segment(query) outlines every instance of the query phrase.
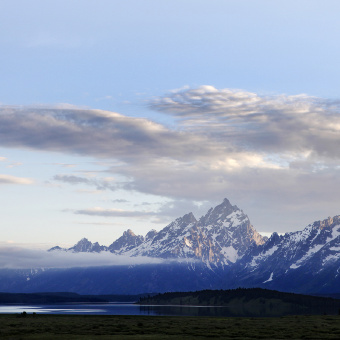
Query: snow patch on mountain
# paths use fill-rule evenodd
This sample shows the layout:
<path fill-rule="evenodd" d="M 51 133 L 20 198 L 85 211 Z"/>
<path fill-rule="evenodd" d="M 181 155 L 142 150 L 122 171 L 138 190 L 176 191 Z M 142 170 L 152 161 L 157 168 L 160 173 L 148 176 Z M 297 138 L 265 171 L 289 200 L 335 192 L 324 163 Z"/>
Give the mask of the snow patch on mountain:
<path fill-rule="evenodd" d="M 222 247 L 221 249 L 221 253 L 224 255 L 225 259 L 233 263 L 235 263 L 236 262 L 238 258 L 238 254 L 236 249 L 234 247 L 230 246 L 228 247 Z"/>
<path fill-rule="evenodd" d="M 295 269 L 301 266 L 313 256 L 321 250 L 326 247 L 326 245 L 340 236 L 340 229 L 338 226 L 334 226 L 330 231 L 329 235 L 326 235 L 325 239 L 319 240 L 318 239 L 322 232 L 326 230 L 324 228 L 320 227 L 315 234 L 310 240 L 308 249 L 303 256 L 290 266 L 291 269 Z M 316 226 L 311 225 L 307 227 L 302 231 L 303 238 L 302 236 L 299 241 L 306 240 L 308 237 L 307 231 L 312 235 L 312 231 Z M 330 258 L 335 256 L 332 254 L 327 257 Z M 329 262 L 324 259 L 323 263 Z"/>
<path fill-rule="evenodd" d="M 288 268 L 292 269 L 296 269 L 300 267 L 302 265 L 298 265 L 294 263 L 295 264 L 293 264 Z"/>
<path fill-rule="evenodd" d="M 300 258 L 297 262 L 292 265 L 293 266 L 299 267 L 300 266 L 313 255 L 321 249 L 325 245 L 321 244 L 316 244 L 318 245 L 314 245 L 311 249 L 310 247 L 303 257 Z"/>
<path fill-rule="evenodd" d="M 269 279 L 268 279 L 262 283 L 266 283 L 269 282 L 273 280 L 273 276 L 274 274 L 273 271 L 270 275 Z"/>
<path fill-rule="evenodd" d="M 256 266 L 264 260 L 270 256 L 271 256 L 277 251 L 278 247 L 277 245 L 273 247 L 262 253 L 258 255 L 253 257 L 252 262 L 250 264 L 251 267 L 255 267 Z"/>
<path fill-rule="evenodd" d="M 325 264 L 330 262 L 334 262 L 340 259 L 340 253 L 336 253 L 338 254 L 330 254 L 323 259 L 323 265 L 325 265 Z"/>

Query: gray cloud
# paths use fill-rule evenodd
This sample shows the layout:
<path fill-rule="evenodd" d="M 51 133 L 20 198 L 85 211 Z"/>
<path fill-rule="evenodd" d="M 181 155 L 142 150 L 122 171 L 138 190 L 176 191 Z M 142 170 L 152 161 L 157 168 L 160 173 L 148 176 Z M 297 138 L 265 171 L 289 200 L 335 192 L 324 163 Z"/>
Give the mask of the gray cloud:
<path fill-rule="evenodd" d="M 84 183 L 87 184 L 91 184 L 94 182 L 87 178 L 71 175 L 55 175 L 53 179 L 57 181 L 65 182 L 71 184 L 80 184 Z"/>
<path fill-rule="evenodd" d="M 142 219 L 147 218 L 151 218 L 152 223 L 167 225 L 175 219 L 189 212 L 193 212 L 197 219 L 198 218 L 205 214 L 212 206 L 217 205 L 221 201 L 210 201 L 196 202 L 191 199 L 179 199 L 177 200 L 169 201 L 165 203 L 159 204 L 159 209 L 152 211 L 129 210 L 117 209 L 107 209 L 99 207 L 78 210 L 74 211 L 75 214 L 106 217 L 122 217 Z M 140 206 L 148 206 L 153 204 L 144 202 Z"/>
<path fill-rule="evenodd" d="M 190 212 L 192 212 L 197 219 L 206 214 L 208 210 L 212 207 L 216 206 L 218 204 L 222 202 L 219 196 L 217 200 L 211 199 L 210 201 L 200 200 L 199 202 L 195 202 L 195 199 L 190 198 L 188 199 L 178 199 L 171 201 L 165 203 L 161 205 L 153 222 L 161 223 L 165 223 L 167 224 L 171 221 Z"/>
<path fill-rule="evenodd" d="M 93 216 L 114 217 L 128 217 L 141 218 L 145 218 L 153 216 L 157 215 L 156 214 L 155 212 L 137 211 L 124 210 L 120 209 L 106 209 L 99 207 L 95 207 L 97 208 L 92 208 L 77 210 L 74 213 L 76 214 Z"/>
<path fill-rule="evenodd" d="M 116 199 L 111 201 L 114 203 L 129 203 L 129 201 L 124 199 Z"/>
<path fill-rule="evenodd" d="M 174 216 L 177 211 L 180 215 L 191 210 L 198 218 L 197 209 L 187 204 L 180 206 L 181 202 L 199 201 L 204 203 L 204 207 L 219 203 L 223 197 L 229 198 L 233 204 L 236 204 L 248 214 L 256 228 L 264 232 L 281 231 L 292 231 L 303 228 L 312 221 L 339 214 L 339 206 L 338 189 L 340 185 L 340 169 L 335 167 L 314 171 L 310 169 L 292 168 L 241 168 L 235 171 L 228 171 L 221 167 L 214 167 L 214 164 L 204 164 L 184 165 L 180 167 L 165 166 L 150 162 L 137 170 L 133 167 L 126 166 L 122 170 L 135 180 L 128 185 L 130 189 L 154 195 L 171 197 L 180 204 L 175 206 L 172 214 L 170 209 L 159 210 L 160 216 Z M 203 214 L 205 208 L 198 211 Z"/>
<path fill-rule="evenodd" d="M 189 154 L 193 157 L 209 156 L 213 148 L 221 148 L 221 146 L 213 145 L 203 137 L 194 134 L 177 131 L 172 131 L 160 125 L 144 119 L 126 117 L 117 113 L 97 110 L 71 109 L 12 108 L 8 107 L 0 109 L 0 142 L 2 146 L 13 147 L 23 147 L 41 150 L 45 150 L 91 156 L 98 158 L 118 158 L 127 162 L 148 157 L 161 157 L 165 156 L 177 159 L 185 159 Z"/>
<path fill-rule="evenodd" d="M 89 178 L 72 175 L 55 175 L 53 178 L 54 180 L 66 183 L 73 185 L 80 184 L 85 184 L 87 185 L 96 187 L 97 190 L 109 190 L 114 191 L 118 189 L 120 185 L 117 183 L 112 183 L 112 181 L 108 181 L 103 179 L 93 178 Z"/>
<path fill-rule="evenodd" d="M 254 93 L 227 89 L 219 90 L 211 86 L 202 86 L 198 88 L 176 91 L 164 97 L 155 98 L 150 104 L 150 108 L 181 118 L 181 124 L 189 130 L 207 134 L 211 137 L 231 141 L 240 148 L 258 152 L 291 153 L 299 153 L 308 152 L 312 156 L 331 158 L 340 156 L 340 150 L 337 146 L 340 142 L 340 107 L 338 102 L 303 95 L 291 96 L 282 95 L 278 96 L 260 96 Z"/>

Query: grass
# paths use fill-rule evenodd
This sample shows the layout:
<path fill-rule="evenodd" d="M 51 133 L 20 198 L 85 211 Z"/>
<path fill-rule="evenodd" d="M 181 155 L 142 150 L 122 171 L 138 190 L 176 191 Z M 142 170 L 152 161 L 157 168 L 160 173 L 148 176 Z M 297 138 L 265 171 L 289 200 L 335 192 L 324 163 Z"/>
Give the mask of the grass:
<path fill-rule="evenodd" d="M 143 316 L 60 315 L 37 315 L 27 314 L 25 318 L 15 314 L 7 315 L 2 314 L 0 318 L 0 339 L 107 339 L 190 339 L 310 339 L 340 339 L 340 316 L 289 316 L 273 318 L 254 318 L 236 317 L 232 318 L 198 317 Z"/>

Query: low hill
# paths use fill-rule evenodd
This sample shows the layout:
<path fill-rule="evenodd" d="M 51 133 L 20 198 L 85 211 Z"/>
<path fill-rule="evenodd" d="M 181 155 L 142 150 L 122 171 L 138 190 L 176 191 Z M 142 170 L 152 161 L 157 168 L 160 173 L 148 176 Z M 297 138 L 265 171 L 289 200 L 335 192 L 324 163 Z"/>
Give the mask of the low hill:
<path fill-rule="evenodd" d="M 239 316 L 273 316 L 305 314 L 330 314 L 334 315 L 340 313 L 340 300 L 331 298 L 288 293 L 258 288 L 240 288 L 233 290 L 206 290 L 191 292 L 176 292 L 160 294 L 139 299 L 139 304 L 144 305 L 152 305 L 203 306 L 228 307 L 232 315 Z"/>
<path fill-rule="evenodd" d="M 142 297 L 146 294 L 134 295 L 82 295 L 74 293 L 63 292 L 29 293 L 6 293 L 0 292 L 0 304 L 48 304 L 71 303 L 95 303 L 118 302 L 135 302 Z"/>
<path fill-rule="evenodd" d="M 96 303 L 108 301 L 99 297 L 97 297 L 80 295 L 75 293 L 70 293 L 64 292 L 56 293 L 53 292 L 49 293 L 0 293 L 0 304 L 18 304 L 16 303 L 24 304 L 49 304 L 68 303 L 87 302 L 89 303 L 92 302 Z"/>

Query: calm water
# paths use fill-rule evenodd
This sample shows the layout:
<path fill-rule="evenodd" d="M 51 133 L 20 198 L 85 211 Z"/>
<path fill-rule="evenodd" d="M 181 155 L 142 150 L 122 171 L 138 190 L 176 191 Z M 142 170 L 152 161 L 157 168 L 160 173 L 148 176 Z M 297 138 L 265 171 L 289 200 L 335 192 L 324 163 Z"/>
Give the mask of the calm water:
<path fill-rule="evenodd" d="M 29 314 L 34 312 L 38 314 L 76 314 L 99 315 L 147 315 L 182 316 L 186 315 L 193 316 L 232 316 L 232 315 L 227 307 L 182 306 L 143 306 L 132 304 L 124 304 L 108 303 L 106 304 L 73 304 L 51 305 L 0 305 L 0 313 L 21 313 L 24 311 Z"/>

